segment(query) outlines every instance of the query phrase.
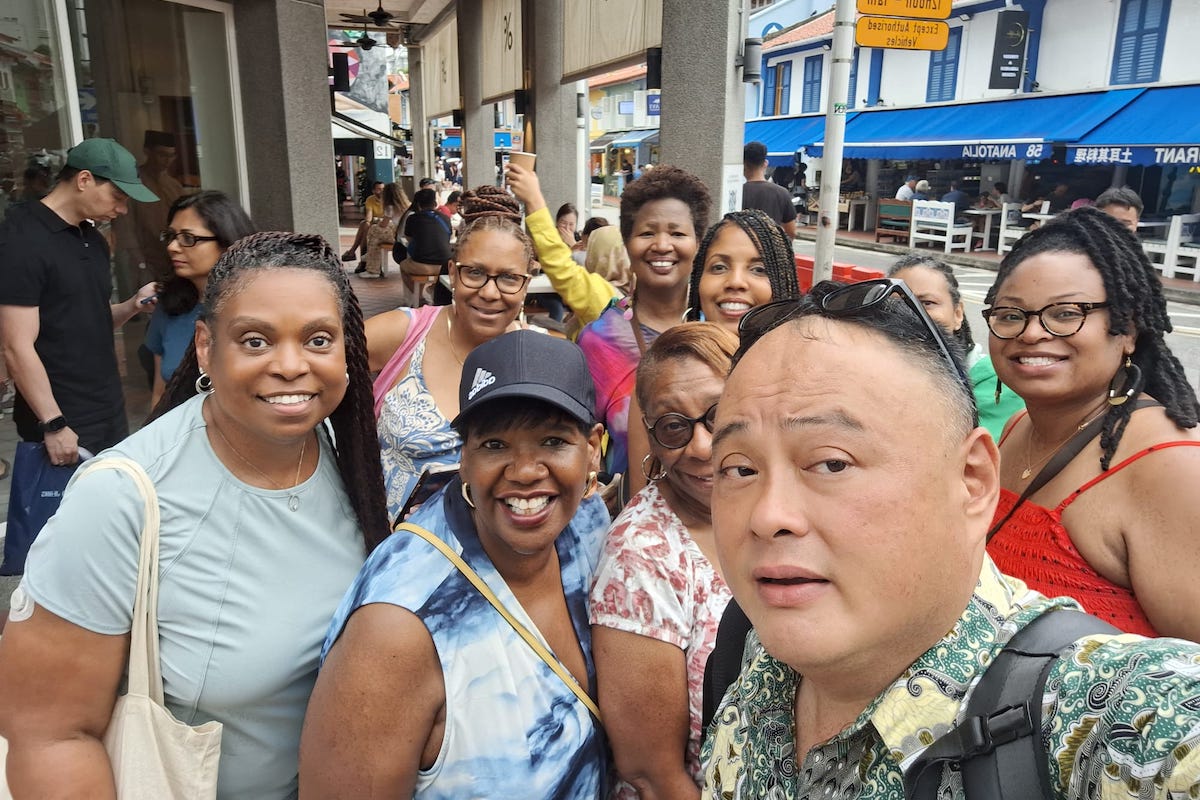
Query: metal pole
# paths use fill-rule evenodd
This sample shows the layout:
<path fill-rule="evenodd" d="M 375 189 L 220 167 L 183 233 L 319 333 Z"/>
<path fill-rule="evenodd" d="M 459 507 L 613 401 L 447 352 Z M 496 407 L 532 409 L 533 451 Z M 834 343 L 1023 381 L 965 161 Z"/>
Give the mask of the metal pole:
<path fill-rule="evenodd" d="M 849 75 L 854 46 L 855 0 L 837 0 L 833 36 L 832 63 L 828 88 L 819 212 L 815 244 L 814 282 L 831 279 L 835 240 L 837 228 Z"/>

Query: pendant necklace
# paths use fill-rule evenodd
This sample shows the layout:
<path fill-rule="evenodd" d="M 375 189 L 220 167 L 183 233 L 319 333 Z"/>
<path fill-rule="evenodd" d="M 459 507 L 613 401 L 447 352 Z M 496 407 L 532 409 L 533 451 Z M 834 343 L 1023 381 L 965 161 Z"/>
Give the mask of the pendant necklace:
<path fill-rule="evenodd" d="M 1029 479 L 1033 472 L 1034 468 L 1039 466 L 1057 453 L 1080 432 L 1104 412 L 1107 402 L 1101 404 L 1100 408 L 1086 417 L 1069 436 L 1048 453 L 1033 463 L 1027 462 L 1026 466 L 1020 476 L 1021 481 Z M 1027 458 L 1033 447 L 1033 426 L 1031 420 L 1026 451 Z"/>
<path fill-rule="evenodd" d="M 232 444 L 217 426 L 212 425 L 222 440 L 238 458 L 276 488 L 281 491 L 286 491 L 290 488 L 294 490 L 300 483 L 300 478 L 307 442 L 306 436 L 300 450 L 300 455 L 296 473 L 292 487 L 282 486 L 245 457 Z M 301 501 L 297 493 L 289 493 L 287 502 L 289 510 L 294 512 L 298 510 Z"/>

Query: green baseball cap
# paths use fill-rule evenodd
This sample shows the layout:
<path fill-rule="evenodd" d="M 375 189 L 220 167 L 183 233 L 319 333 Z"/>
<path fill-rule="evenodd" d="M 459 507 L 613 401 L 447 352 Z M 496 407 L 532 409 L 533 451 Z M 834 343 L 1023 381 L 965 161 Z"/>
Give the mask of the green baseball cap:
<path fill-rule="evenodd" d="M 138 174 L 136 161 L 133 155 L 113 139 L 101 138 L 93 138 L 85 140 L 68 151 L 66 166 L 81 170 L 88 170 L 96 176 L 109 180 L 133 199 L 140 202 L 156 202 L 160 199 L 142 184 Z"/>

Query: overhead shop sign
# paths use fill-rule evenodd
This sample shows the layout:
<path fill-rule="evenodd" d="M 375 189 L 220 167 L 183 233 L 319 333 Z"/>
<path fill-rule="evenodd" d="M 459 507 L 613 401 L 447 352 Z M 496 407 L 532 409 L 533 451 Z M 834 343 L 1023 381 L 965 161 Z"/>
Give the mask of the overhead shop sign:
<path fill-rule="evenodd" d="M 945 50 L 949 39 L 949 26 L 943 20 L 949 17 L 953 0 L 857 0 L 857 11 L 865 15 L 887 15 L 883 16 L 862 16 L 856 22 L 855 43 L 863 47 L 932 51 Z"/>
<path fill-rule="evenodd" d="M 1176 146 L 1094 146 L 1069 147 L 1067 151 L 1067 162 L 1073 164 L 1129 165 L 1133 166 L 1194 165 L 1200 164 L 1200 145 Z"/>

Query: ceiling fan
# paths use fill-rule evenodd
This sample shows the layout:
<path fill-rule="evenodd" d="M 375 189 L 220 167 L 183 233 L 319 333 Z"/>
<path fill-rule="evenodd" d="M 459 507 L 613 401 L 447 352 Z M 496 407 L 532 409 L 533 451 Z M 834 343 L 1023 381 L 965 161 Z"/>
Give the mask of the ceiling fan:
<path fill-rule="evenodd" d="M 344 21 L 350 23 L 360 26 L 365 25 L 373 25 L 379 28 L 388 28 L 395 16 L 383 8 L 380 0 L 377 9 L 368 13 L 365 9 L 363 15 L 357 15 L 344 12 L 340 14 Z"/>
<path fill-rule="evenodd" d="M 371 37 L 364 28 L 362 36 L 357 39 L 351 39 L 347 38 L 333 46 L 351 48 L 356 47 L 366 51 L 381 44 Z"/>

